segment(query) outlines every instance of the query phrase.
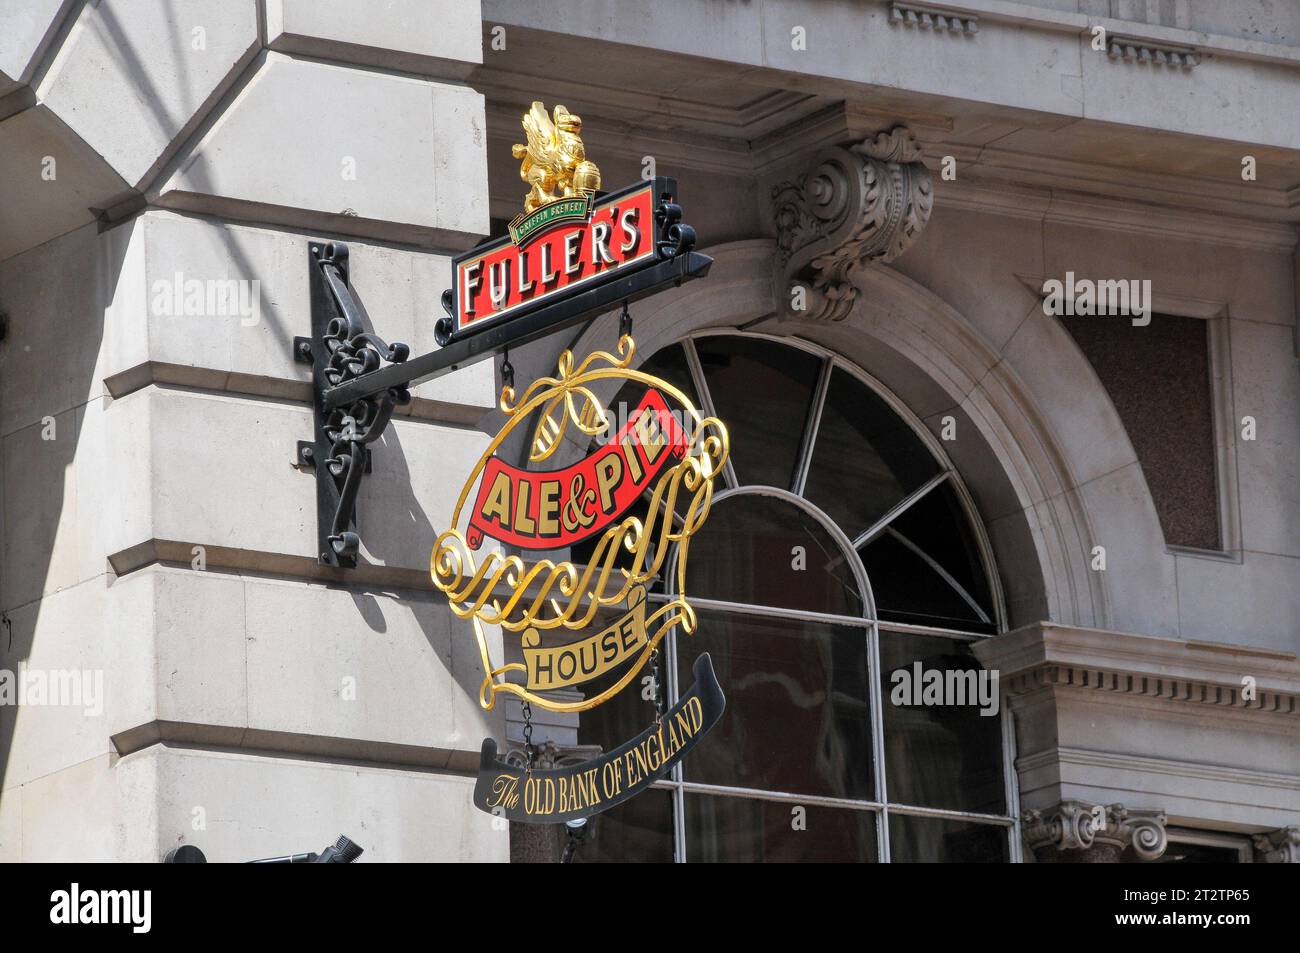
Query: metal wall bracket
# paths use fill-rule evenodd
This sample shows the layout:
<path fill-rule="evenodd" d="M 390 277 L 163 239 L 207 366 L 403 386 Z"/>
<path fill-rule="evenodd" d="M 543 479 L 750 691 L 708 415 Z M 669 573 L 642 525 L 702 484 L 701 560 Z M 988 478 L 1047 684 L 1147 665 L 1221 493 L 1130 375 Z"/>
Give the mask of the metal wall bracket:
<path fill-rule="evenodd" d="M 383 435 L 395 407 L 409 403 L 410 393 L 402 382 L 357 397 L 345 405 L 327 406 L 325 395 L 333 388 L 390 364 L 401 364 L 410 354 L 406 344 L 385 342 L 369 329 L 365 314 L 353 296 L 349 280 L 347 244 L 309 244 L 311 337 L 294 337 L 294 359 L 313 367 L 314 441 L 299 441 L 295 466 L 314 469 L 317 483 L 318 562 L 338 568 L 355 568 L 360 539 L 356 531 L 355 508 L 362 477 L 372 471 L 369 445 Z"/>
<path fill-rule="evenodd" d="M 707 274 L 713 259 L 694 251 L 695 231 L 681 221 L 681 207 L 665 200 L 656 208 L 656 254 L 645 266 L 527 314 L 459 338 L 436 333 L 440 349 L 411 358 L 406 344 L 388 344 L 374 333 L 349 284 L 348 247 L 342 242 L 308 244 L 312 336 L 293 338 L 294 360 L 311 365 L 315 432 L 313 441 L 299 441 L 293 467 L 314 470 L 317 488 L 318 561 L 335 568 L 354 568 L 360 544 L 354 513 L 362 477 L 371 471 L 370 445 L 383 434 L 395 408 L 411 401 L 409 388 L 490 358 L 509 347 L 516 347 L 566 329 L 617 307 Z"/>

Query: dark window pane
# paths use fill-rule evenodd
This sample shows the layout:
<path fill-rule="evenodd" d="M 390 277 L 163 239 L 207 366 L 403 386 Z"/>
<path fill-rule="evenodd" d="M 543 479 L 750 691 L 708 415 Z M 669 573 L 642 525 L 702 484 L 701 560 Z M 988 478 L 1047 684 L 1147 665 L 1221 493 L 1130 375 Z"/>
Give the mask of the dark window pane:
<path fill-rule="evenodd" d="M 652 789 L 589 819 L 584 841 L 576 851 L 572 860 L 579 863 L 632 862 L 671 863 L 674 859 L 674 840 L 672 818 L 672 793 L 664 790 Z"/>
<path fill-rule="evenodd" d="M 902 499 L 942 469 L 905 421 L 881 398 L 847 372 L 837 368 L 833 372 L 819 428 L 804 495 L 831 516 L 851 539 L 866 530 Z"/>
<path fill-rule="evenodd" d="M 1112 401 L 1137 454 L 1168 544 L 1213 550 L 1221 548 L 1213 425 L 1213 405 L 1209 367 L 1208 321 L 1156 313 L 1148 326 L 1134 326 L 1127 316 L 1070 316 L 1060 318 L 1095 370 Z M 1153 369 L 1158 369 L 1159 386 L 1152 387 Z"/>
<path fill-rule="evenodd" d="M 691 862 L 875 862 L 877 858 L 875 814 L 869 811 L 851 810 L 687 793 L 686 798 L 686 859 Z M 802 820 L 797 826 L 795 808 L 801 808 Z"/>
<path fill-rule="evenodd" d="M 996 863 L 1009 861 L 1008 836 L 1007 829 L 1002 826 L 956 820 L 911 816 L 891 812 L 889 816 L 890 844 L 890 856 L 892 862 Z"/>
<path fill-rule="evenodd" d="M 696 348 L 718 416 L 728 427 L 731 437 L 731 454 L 737 478 L 743 484 L 759 484 L 790 488 L 814 389 L 822 361 L 807 352 L 773 342 L 745 337 L 714 336 L 697 339 Z"/>
<path fill-rule="evenodd" d="M 693 782 L 870 800 L 873 794 L 867 634 L 862 628 L 750 617 L 734 613 L 699 611 L 699 628 L 694 636 L 677 635 L 678 672 L 683 690 L 690 684 L 690 669 L 700 653 L 709 652 L 727 701 L 723 718 L 685 760 L 684 777 Z"/>
<path fill-rule="evenodd" d="M 891 523 L 889 527 L 911 546 L 919 549 L 936 562 L 980 607 L 990 619 L 994 618 L 990 589 L 974 533 L 956 492 L 946 481 L 930 491 Z"/>
<path fill-rule="evenodd" d="M 982 622 L 979 615 L 925 559 L 895 533 L 887 529 L 860 551 L 874 598 L 878 616 L 881 620 L 991 633 L 997 628 L 994 624 Z"/>
<path fill-rule="evenodd" d="M 886 744 L 886 780 L 889 802 L 980 813 L 1001 814 L 1006 810 L 1000 720 L 997 714 L 981 715 L 986 702 L 1000 704 L 993 679 L 978 680 L 979 665 L 968 643 L 943 638 L 880 632 L 882 698 Z M 925 697 L 926 672 L 970 673 L 963 678 L 944 679 L 945 690 L 941 698 Z M 966 697 L 958 697 L 950 692 L 958 688 Z"/>
<path fill-rule="evenodd" d="M 686 596 L 848 615 L 861 616 L 863 603 L 853 574 L 836 540 L 814 518 L 794 504 L 774 497 L 744 494 L 715 502 L 706 523 L 691 540 L 688 553 Z"/>

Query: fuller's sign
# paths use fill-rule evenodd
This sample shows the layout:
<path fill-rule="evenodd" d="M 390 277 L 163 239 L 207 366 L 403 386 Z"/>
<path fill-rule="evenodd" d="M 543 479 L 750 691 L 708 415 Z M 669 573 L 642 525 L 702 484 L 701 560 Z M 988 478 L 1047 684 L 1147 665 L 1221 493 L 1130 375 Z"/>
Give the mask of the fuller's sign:
<path fill-rule="evenodd" d="M 607 194 L 597 201 L 590 196 L 558 200 L 514 221 L 510 235 L 457 257 L 453 263 L 453 335 L 463 334 L 566 298 L 586 287 L 656 262 L 654 211 L 671 188 L 670 180 L 661 178 Z"/>
<path fill-rule="evenodd" d="M 498 759 L 496 741 L 485 739 L 474 801 L 483 810 L 521 821 L 552 823 L 586 816 L 621 803 L 666 775 L 721 717 L 725 702 L 707 653 L 695 662 L 695 682 L 668 711 L 658 675 L 660 643 L 671 629 L 694 634 L 698 620 L 685 594 L 689 541 L 708 517 L 716 479 L 729 455 L 729 438 L 723 422 L 701 413 L 682 389 L 633 367 L 635 344 L 625 323 L 615 353 L 596 351 L 578 361 L 568 349 L 559 356 L 556 376 L 538 378 L 518 396 L 508 375 L 499 402 L 507 421 L 473 468 L 455 504 L 450 528 L 438 535 L 431 557 L 431 576 L 455 615 L 472 623 L 484 670 L 478 701 L 491 710 L 503 694 L 524 702 L 526 762 L 520 766 Z M 692 230 L 674 224 L 680 216 L 671 179 L 660 178 L 599 196 L 600 172 L 584 153 L 580 118 L 557 105 L 553 120 L 538 102 L 522 120 L 528 141 L 513 148 L 530 191 L 509 235 L 455 259 L 449 305 L 453 338 L 526 314 L 560 307 L 587 288 L 600 288 L 694 243 Z M 559 712 L 585 712 L 616 696 L 649 666 L 654 672 L 653 706 L 646 731 L 611 752 L 571 768 L 543 771 L 532 762 L 531 705 Z M 623 425 L 614 430 L 604 401 L 624 384 L 634 384 L 643 396 Z M 499 455 L 514 433 L 529 425 L 521 465 Z M 509 658 L 497 658 L 486 627 L 500 627 Z M 552 556 L 580 543 L 589 548 L 582 564 Z M 651 596 L 651 588 L 671 575 L 669 590 Z M 661 243 L 657 223 L 677 236 Z M 489 537 L 504 547 L 483 545 Z"/>

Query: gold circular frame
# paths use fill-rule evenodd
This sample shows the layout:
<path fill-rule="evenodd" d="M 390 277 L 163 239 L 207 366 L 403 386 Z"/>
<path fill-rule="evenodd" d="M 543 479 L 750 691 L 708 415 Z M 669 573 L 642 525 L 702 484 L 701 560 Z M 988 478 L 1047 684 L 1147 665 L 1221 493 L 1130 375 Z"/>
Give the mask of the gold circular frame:
<path fill-rule="evenodd" d="M 630 367 L 636 348 L 632 337 L 624 334 L 618 341 L 617 354 L 597 350 L 576 366 L 572 351 L 563 351 L 557 363 L 558 376 L 537 379 L 516 402 L 513 387 L 504 388 L 499 406 L 509 419 L 474 466 L 456 502 L 451 527 L 436 538 L 430 561 L 432 579 L 458 617 L 472 620 L 486 675 L 478 694 L 482 708 L 492 710 L 498 694 L 507 693 L 554 712 L 577 712 L 592 709 L 622 691 L 643 667 L 669 629 L 679 624 L 688 635 L 696 630 L 697 618 L 685 595 L 685 581 L 689 540 L 708 517 L 715 480 L 730 454 L 727 427 L 715 417 L 704 417 L 685 393 L 671 383 Z M 478 565 L 461 527 L 468 497 L 500 445 L 535 411 L 542 410 L 530 443 L 529 462 L 537 463 L 552 457 L 570 425 L 592 438 L 609 426 L 605 408 L 590 387 L 602 380 L 632 381 L 654 388 L 672 398 L 685 413 L 686 451 L 679 462 L 662 470 L 655 482 L 646 519 L 628 515 L 602 531 L 590 561 L 581 569 L 570 561 L 539 560 L 530 565 L 518 555 L 489 551 Z M 520 663 L 492 664 L 484 625 L 498 625 L 505 631 L 586 629 L 600 608 L 617 606 L 627 600 L 632 587 L 646 585 L 658 575 L 673 544 L 678 545 L 675 597 L 645 618 L 647 641 L 640 653 L 612 686 L 578 702 L 557 702 L 505 677 L 526 668 Z M 681 491 L 689 494 L 679 529 L 673 526 Z M 614 566 L 615 559 L 623 549 L 632 555 L 632 569 Z"/>

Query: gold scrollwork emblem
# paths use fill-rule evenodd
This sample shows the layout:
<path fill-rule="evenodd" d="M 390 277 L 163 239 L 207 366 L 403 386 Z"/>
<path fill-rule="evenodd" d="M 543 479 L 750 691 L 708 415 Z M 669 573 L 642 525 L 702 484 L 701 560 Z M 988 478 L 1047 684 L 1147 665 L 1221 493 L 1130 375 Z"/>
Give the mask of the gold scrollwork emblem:
<path fill-rule="evenodd" d="M 431 557 L 431 576 L 457 616 L 472 621 L 486 674 L 480 689 L 480 705 L 491 710 L 502 692 L 555 712 L 588 711 L 613 697 L 632 681 L 673 626 L 693 635 L 698 621 L 685 593 L 688 545 L 709 514 L 715 479 L 728 459 L 729 439 L 725 425 L 716 418 L 703 416 L 684 392 L 671 383 L 631 367 L 636 343 L 624 334 L 613 353 L 597 350 L 578 363 L 568 349 L 559 356 L 556 376 L 537 379 L 517 397 L 512 387 L 504 388 L 499 407 L 509 418 L 473 468 L 455 504 L 451 528 L 437 536 Z M 530 464 L 552 459 L 570 427 L 587 440 L 609 432 L 609 415 L 592 387 L 603 381 L 635 382 L 662 394 L 680 409 L 670 421 L 655 418 L 667 410 L 649 410 L 623 433 L 626 468 L 647 478 L 648 511 L 643 517 L 601 511 L 601 502 L 618 507 L 608 476 L 620 464 L 603 456 L 590 481 L 577 481 L 565 471 L 567 497 L 546 496 L 545 486 L 530 504 L 527 495 L 507 503 L 510 477 L 498 460 L 496 478 L 508 484 L 500 496 L 480 490 L 477 500 L 489 498 L 496 517 L 516 512 L 531 524 L 540 524 L 548 502 L 560 538 L 567 528 L 601 528 L 586 566 L 544 558 L 532 562 L 492 549 L 477 556 L 465 534 L 476 514 L 480 526 L 493 524 L 467 504 L 497 451 L 515 429 L 537 412 L 540 416 L 528 443 Z M 624 664 L 628 666 L 613 684 L 593 696 L 572 702 L 557 701 L 537 693 L 541 688 L 584 681 Z M 605 646 L 601 662 L 572 678 L 563 671 L 527 671 L 533 662 L 562 663 L 565 645 L 595 652 Z M 527 663 L 492 664 L 485 625 L 520 635 Z M 559 645 L 560 653 L 543 644 L 547 636 L 590 628 L 599 610 L 625 607 L 625 615 L 587 638 Z M 674 546 L 676 551 L 674 597 L 648 612 L 645 590 L 661 573 Z M 524 506 L 543 506 L 528 518 Z"/>

